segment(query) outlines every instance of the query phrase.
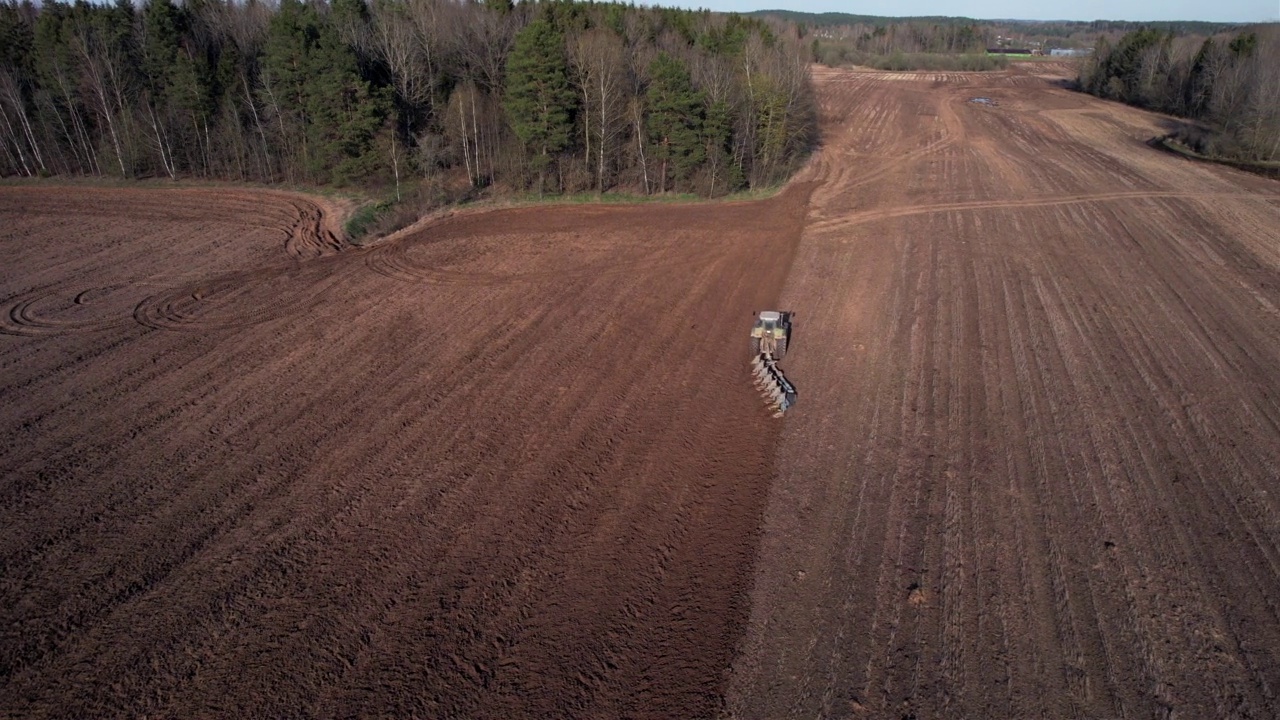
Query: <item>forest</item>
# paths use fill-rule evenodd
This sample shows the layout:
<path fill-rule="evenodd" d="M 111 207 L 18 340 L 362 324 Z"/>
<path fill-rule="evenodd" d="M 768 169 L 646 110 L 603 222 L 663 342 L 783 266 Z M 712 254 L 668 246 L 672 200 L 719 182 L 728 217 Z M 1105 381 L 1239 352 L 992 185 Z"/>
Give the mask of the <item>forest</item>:
<path fill-rule="evenodd" d="M 1094 56 L 1082 67 L 1079 82 L 1082 89 L 1095 95 L 1174 115 L 1194 121 L 1180 126 L 1171 135 L 1197 153 L 1227 160 L 1272 162 L 1280 160 L 1280 25 L 1271 24 L 1205 37 L 1185 37 L 1151 28 L 1129 32 L 1116 41 L 1100 38 Z"/>
<path fill-rule="evenodd" d="M 920 16 L 902 17 L 862 15 L 836 12 L 816 13 L 782 10 L 762 10 L 748 14 L 759 17 L 772 17 L 815 28 L 841 26 L 887 27 L 914 24 L 945 26 L 971 26 L 981 28 L 993 35 L 997 34 L 1067 38 L 1083 35 L 1095 37 L 1101 34 L 1151 28 L 1183 34 L 1211 34 L 1229 29 L 1229 24 L 1198 21 L 1159 21 L 1147 22 L 1108 20 L 1078 21 L 1066 20 L 1039 21 L 1033 20 L 1001 19 L 988 20 L 954 16 Z"/>
<path fill-rule="evenodd" d="M 801 27 L 811 36 L 810 53 L 815 61 L 832 67 L 852 65 L 888 70 L 931 70 L 984 71 L 1007 68 L 1007 59 L 986 54 L 986 48 L 995 44 L 996 35 L 990 27 L 984 27 L 975 22 L 943 22 L 932 20 L 910 20 L 891 23 L 862 23 L 835 26 Z"/>
<path fill-rule="evenodd" d="M 709 196 L 777 184 L 796 168 L 815 141 L 816 116 L 807 69 L 809 53 L 789 23 L 735 15 L 565 0 L 513 3 L 509 0 L 286 0 L 270 5 L 254 0 L 150 0 L 105 4 L 7 1 L 0 5 L 0 175 L 201 178 L 245 182 L 372 187 L 458 198 L 490 188 L 498 192 L 694 192 Z"/>
<path fill-rule="evenodd" d="M 1117 39 L 1126 32 L 1143 29 L 1153 29 L 1178 35 L 1197 34 L 1207 36 L 1240 28 L 1229 24 L 1189 21 L 1141 23 L 1128 21 L 1067 21 L 987 20 L 962 17 L 883 17 L 837 13 L 811 13 L 777 10 L 751 12 L 752 17 L 769 18 L 792 23 L 822 45 L 823 54 L 814 49 L 815 58 L 822 62 L 830 62 L 835 56 L 835 64 L 872 58 L 882 58 L 895 54 L 983 54 L 986 49 L 1006 44 L 1043 50 L 1092 48 L 1100 36 Z"/>

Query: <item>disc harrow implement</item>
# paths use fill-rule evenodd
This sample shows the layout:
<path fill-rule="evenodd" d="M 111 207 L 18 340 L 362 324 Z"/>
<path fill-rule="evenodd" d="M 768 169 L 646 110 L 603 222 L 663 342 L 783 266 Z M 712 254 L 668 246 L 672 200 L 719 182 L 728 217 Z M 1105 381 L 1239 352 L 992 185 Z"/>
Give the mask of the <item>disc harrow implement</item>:
<path fill-rule="evenodd" d="M 761 311 L 758 316 L 751 332 L 752 358 L 750 365 L 754 383 L 776 418 L 781 418 L 796 401 L 796 390 L 778 366 L 778 362 L 785 354 L 790 340 L 791 328 L 791 313 L 779 311 Z"/>
<path fill-rule="evenodd" d="M 777 361 L 764 353 L 755 357 L 751 362 L 751 366 L 755 384 L 776 418 L 782 417 L 785 413 L 796 401 L 796 393 L 794 388 L 777 366 Z"/>

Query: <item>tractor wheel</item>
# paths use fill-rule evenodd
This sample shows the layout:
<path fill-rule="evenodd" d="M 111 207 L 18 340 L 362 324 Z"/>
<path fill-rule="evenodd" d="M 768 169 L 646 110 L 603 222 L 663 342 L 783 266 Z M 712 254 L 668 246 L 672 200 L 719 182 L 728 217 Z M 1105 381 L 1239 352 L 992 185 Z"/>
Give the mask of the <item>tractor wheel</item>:
<path fill-rule="evenodd" d="M 751 345 L 752 357 L 754 358 L 760 355 L 761 339 L 759 338 L 751 337 Z"/>
<path fill-rule="evenodd" d="M 780 360 L 784 357 L 787 349 L 787 342 L 788 338 L 785 335 L 776 341 L 776 352 L 775 359 Z"/>

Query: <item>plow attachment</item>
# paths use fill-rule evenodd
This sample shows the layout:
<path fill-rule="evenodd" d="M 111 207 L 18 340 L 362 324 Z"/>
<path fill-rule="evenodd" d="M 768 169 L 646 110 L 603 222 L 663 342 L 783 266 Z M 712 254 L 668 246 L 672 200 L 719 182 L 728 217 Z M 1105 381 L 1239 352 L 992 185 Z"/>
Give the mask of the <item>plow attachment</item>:
<path fill-rule="evenodd" d="M 773 417 L 782 417 L 785 413 L 796 401 L 796 394 L 795 389 L 777 366 L 777 362 L 771 354 L 761 353 L 753 358 L 750 365 L 755 384 L 768 405 L 774 412 Z"/>

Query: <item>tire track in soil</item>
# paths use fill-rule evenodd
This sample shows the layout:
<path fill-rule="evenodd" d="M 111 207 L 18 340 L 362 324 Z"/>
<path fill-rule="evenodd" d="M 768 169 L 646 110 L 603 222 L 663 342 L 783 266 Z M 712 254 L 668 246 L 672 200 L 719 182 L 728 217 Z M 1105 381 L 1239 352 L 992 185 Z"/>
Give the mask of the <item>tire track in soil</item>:
<path fill-rule="evenodd" d="M 1003 209 L 1013 210 L 1075 204 L 1107 202 L 1119 202 L 1128 200 L 1170 198 L 1205 200 L 1259 199 L 1266 196 L 1256 193 L 1209 193 L 1189 191 L 1132 191 L 1124 192 L 1061 196 L 993 201 L 977 201 L 920 205 L 862 212 L 843 218 L 837 218 L 810 224 L 807 229 L 817 232 L 825 232 L 842 230 L 854 225 L 923 214 Z"/>
<path fill-rule="evenodd" d="M 342 278 L 335 271 L 335 263 L 313 262 L 300 267 L 283 267 L 262 271 L 232 273 L 145 298 L 133 309 L 133 319 L 143 327 L 165 330 L 194 331 L 242 328 L 313 310 L 325 301 L 326 296 Z"/>
<path fill-rule="evenodd" d="M 291 194 L 266 191 L 252 197 L 243 191 L 223 192 L 218 203 L 201 206 L 201 191 L 177 190 L 122 190 L 126 205 L 132 202 L 135 210 L 96 204 L 95 217 L 132 217 L 135 221 L 145 219 L 161 225 L 214 219 L 247 227 L 284 234 L 283 253 L 295 261 L 294 267 L 229 273 L 185 287 L 166 290 L 173 280 L 182 278 L 168 266 L 151 273 L 147 263 L 120 258 L 135 271 L 135 277 L 107 286 L 82 286 L 62 280 L 7 298 L 0 320 L 0 333 L 35 337 L 121 328 L 132 319 L 145 326 L 160 329 L 189 329 L 207 324 L 228 327 L 259 322 L 306 309 L 318 302 L 318 297 L 292 298 L 283 303 L 259 300 L 259 309 L 237 318 L 199 319 L 215 305 L 217 299 L 241 291 L 247 284 L 279 282 L 290 270 L 297 271 L 296 262 L 338 253 L 346 246 L 332 220 L 317 203 Z M 11 194 L 12 207 L 18 215 L 63 217 L 83 212 L 84 204 L 37 189 L 17 188 Z M 83 189 L 89 202 L 109 195 L 109 191 Z M 158 294 L 138 296 L 156 289 Z M 165 257 L 164 249 L 152 254 Z"/>
<path fill-rule="evenodd" d="M 56 308 L 60 294 L 50 289 L 42 289 L 10 298 L 6 316 L 0 319 L 0 333 L 36 337 L 67 332 L 81 332 L 120 326 L 128 322 L 128 318 L 110 317 L 118 313 L 107 312 L 108 317 L 86 317 L 82 310 L 75 319 L 58 316 L 67 314 L 67 310 L 80 310 L 85 306 L 96 306 L 100 295 L 108 295 L 130 286 L 120 285 L 112 287 L 92 288 L 76 292 L 65 308 Z M 52 313 L 46 308 L 51 305 L 56 307 Z"/>

